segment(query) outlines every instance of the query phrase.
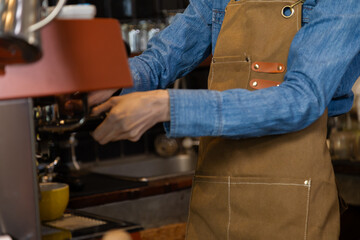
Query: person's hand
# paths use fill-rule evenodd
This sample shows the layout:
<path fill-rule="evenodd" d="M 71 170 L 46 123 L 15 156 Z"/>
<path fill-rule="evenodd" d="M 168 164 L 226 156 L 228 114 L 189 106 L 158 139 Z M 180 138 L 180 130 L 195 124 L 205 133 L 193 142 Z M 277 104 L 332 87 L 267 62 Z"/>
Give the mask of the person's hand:
<path fill-rule="evenodd" d="M 94 116 L 109 111 L 105 119 L 95 130 L 92 135 L 96 141 L 97 141 L 101 144 L 105 144 L 112 141 L 127 139 L 131 141 L 137 141 L 145 131 L 159 122 L 170 121 L 169 93 L 165 90 L 154 90 L 156 91 L 142 92 L 138 92 L 111 98 L 107 101 L 93 108 L 92 113 Z"/>

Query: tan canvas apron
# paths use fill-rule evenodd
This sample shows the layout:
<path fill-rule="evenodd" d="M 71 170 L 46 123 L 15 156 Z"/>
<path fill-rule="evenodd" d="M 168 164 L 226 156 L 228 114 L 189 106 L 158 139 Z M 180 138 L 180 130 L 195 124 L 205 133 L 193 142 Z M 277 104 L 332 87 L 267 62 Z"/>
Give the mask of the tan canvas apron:
<path fill-rule="evenodd" d="M 236 239 L 251 240 L 256 239 L 283 240 L 333 240 L 339 237 L 339 209 L 335 181 L 329 153 L 326 144 L 326 135 L 327 113 L 304 130 L 288 134 L 238 140 L 216 137 L 207 137 L 201 139 L 197 169 L 194 179 L 186 238 L 190 240 L 223 240 Z M 279 85 L 283 81 L 289 47 L 292 39 L 301 26 L 301 3 L 296 1 L 276 0 L 231 0 L 226 9 L 226 13 L 218 39 L 210 71 L 208 83 L 210 89 L 221 90 L 236 88 L 244 88 L 252 90 Z M 294 13 L 289 18 L 282 16 L 282 10 L 285 6 L 293 4 Z"/>

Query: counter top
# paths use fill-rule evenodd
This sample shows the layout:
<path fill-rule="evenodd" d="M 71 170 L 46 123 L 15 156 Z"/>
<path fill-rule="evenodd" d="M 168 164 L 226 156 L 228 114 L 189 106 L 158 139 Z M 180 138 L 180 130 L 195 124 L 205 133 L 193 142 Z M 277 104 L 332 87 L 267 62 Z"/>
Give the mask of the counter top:
<path fill-rule="evenodd" d="M 185 189 L 191 188 L 193 176 L 189 174 L 188 176 L 184 176 L 165 179 L 153 181 L 146 183 L 133 183 L 129 181 L 118 179 L 119 185 L 123 184 L 124 186 L 120 188 L 104 192 L 91 194 L 87 195 L 75 194 L 70 194 L 70 198 L 68 206 L 69 209 L 76 209 L 100 205 L 115 202 L 127 200 L 131 200 L 145 197 L 155 195 L 167 193 Z M 104 178 L 108 178 L 108 176 L 104 176 Z"/>

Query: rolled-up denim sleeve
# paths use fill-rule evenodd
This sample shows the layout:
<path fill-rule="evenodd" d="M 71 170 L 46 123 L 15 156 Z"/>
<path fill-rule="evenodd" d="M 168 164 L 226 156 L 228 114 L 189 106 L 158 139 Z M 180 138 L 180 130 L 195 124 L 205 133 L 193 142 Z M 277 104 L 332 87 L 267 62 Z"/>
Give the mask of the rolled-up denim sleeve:
<path fill-rule="evenodd" d="M 169 136 L 177 137 L 182 136 L 223 136 L 240 138 L 279 134 L 301 130 L 311 124 L 323 114 L 326 108 L 336 114 L 345 112 L 350 109 L 352 101 L 351 94 L 351 87 L 360 74 L 360 6 L 358 0 L 350 0 L 345 2 L 336 0 L 328 0 L 326 1 L 319 1 L 310 14 L 310 21 L 302 27 L 295 37 L 291 46 L 287 65 L 288 69 L 284 81 L 280 86 L 254 91 L 249 91 L 242 89 L 233 89 L 221 92 L 215 91 L 203 91 L 169 90 L 171 109 L 171 123 L 167 125 L 167 131 Z"/>
<path fill-rule="evenodd" d="M 150 40 L 148 44 L 148 49 L 139 56 L 129 59 L 129 63 L 133 79 L 133 88 L 123 90 L 123 94 L 135 91 L 142 91 L 158 89 L 163 89 L 180 77 L 184 76 L 191 71 L 209 55 L 211 51 L 211 10 L 212 5 L 210 0 L 193 0 L 182 14 L 177 14 L 170 25 Z"/>

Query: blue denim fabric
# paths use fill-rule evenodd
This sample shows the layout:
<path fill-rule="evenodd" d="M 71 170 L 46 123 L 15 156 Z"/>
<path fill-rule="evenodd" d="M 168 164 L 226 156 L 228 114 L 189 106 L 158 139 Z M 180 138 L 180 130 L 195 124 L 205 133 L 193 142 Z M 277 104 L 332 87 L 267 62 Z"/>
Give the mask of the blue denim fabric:
<path fill-rule="evenodd" d="M 278 134 L 300 130 L 309 125 L 323 114 L 326 107 L 330 116 L 341 114 L 346 112 L 351 108 L 353 100 L 352 86 L 360 74 L 360 0 L 307 0 L 303 6 L 303 16 L 302 27 L 293 40 L 290 50 L 284 83 L 279 86 L 250 92 L 243 89 L 234 89 L 221 92 L 206 90 L 179 90 L 169 89 L 171 112 L 171 122 L 166 124 L 167 134 L 172 137 L 191 136 L 221 136 L 239 138 Z M 155 37 L 149 43 L 149 50 L 145 51 L 142 55 L 129 60 L 134 82 L 134 88 L 124 90 L 124 93 L 164 88 L 178 78 L 190 72 L 214 50 L 222 22 L 225 14 L 224 10 L 228 0 L 192 0 L 183 14 L 178 14 L 174 22 Z"/>

